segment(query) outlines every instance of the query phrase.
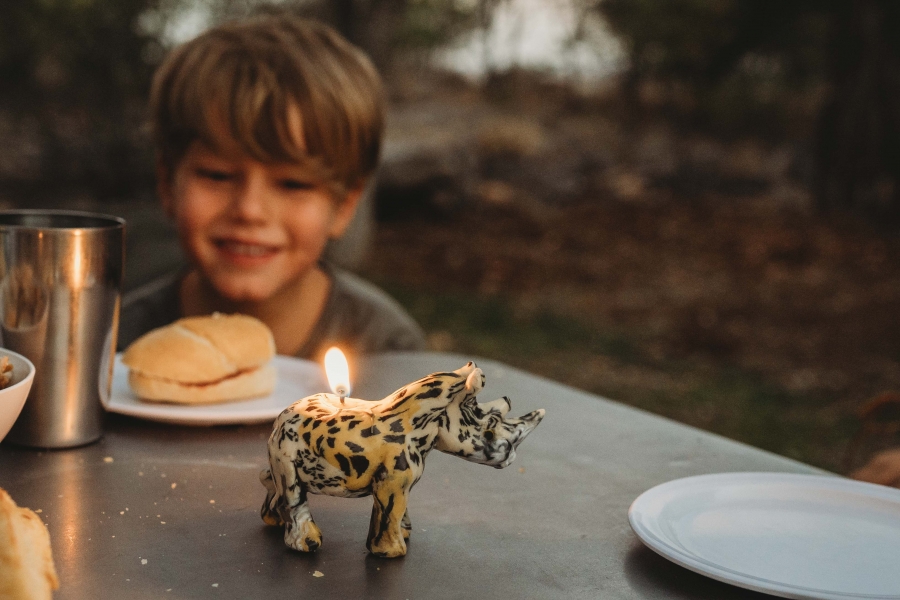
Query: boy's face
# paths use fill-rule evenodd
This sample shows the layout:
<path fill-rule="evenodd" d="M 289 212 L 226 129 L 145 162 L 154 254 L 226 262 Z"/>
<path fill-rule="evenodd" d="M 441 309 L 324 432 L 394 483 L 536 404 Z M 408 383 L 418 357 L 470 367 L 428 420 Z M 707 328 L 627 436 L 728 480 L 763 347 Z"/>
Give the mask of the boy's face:
<path fill-rule="evenodd" d="M 194 142 L 171 177 L 161 176 L 160 191 L 166 211 L 174 218 L 182 244 L 193 264 L 221 296 L 236 302 L 260 302 L 302 280 L 316 265 L 329 238 L 340 236 L 350 222 L 359 197 L 359 190 L 351 192 L 346 200 L 339 203 L 301 166 L 290 164 L 265 164 L 240 155 L 223 155 L 199 142 Z"/>

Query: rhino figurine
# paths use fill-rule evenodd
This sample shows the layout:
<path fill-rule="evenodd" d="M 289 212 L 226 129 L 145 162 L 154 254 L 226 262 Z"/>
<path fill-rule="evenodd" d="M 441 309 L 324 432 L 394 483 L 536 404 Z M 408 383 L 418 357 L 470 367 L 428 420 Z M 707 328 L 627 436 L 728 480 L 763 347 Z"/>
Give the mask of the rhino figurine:
<path fill-rule="evenodd" d="M 269 467 L 259 474 L 267 494 L 260 513 L 265 524 L 285 527 L 285 543 L 294 550 L 314 552 L 322 545 L 322 532 L 310 516 L 308 493 L 352 498 L 372 495 L 374 501 L 366 547 L 372 554 L 381 557 L 405 556 L 411 527 L 407 509 L 409 492 L 423 474 L 425 457 L 432 448 L 483 464 L 503 469 L 514 461 L 517 447 L 540 422 L 546 412 L 540 408 L 518 419 L 505 417 L 512 405 L 507 397 L 480 405 L 475 397 L 484 385 L 484 373 L 472 362 L 453 372 L 434 373 L 402 388 L 380 401 L 366 401 L 322 393 L 307 397 L 291 405 L 276 418 L 268 443 Z"/>

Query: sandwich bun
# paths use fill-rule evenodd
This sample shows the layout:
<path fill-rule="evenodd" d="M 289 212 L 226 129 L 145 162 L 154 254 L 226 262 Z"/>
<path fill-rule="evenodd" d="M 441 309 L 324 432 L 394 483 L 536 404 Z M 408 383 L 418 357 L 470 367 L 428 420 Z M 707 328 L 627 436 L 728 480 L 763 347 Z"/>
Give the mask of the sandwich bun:
<path fill-rule="evenodd" d="M 60 587 L 53 561 L 49 534 L 44 524 L 38 516 L 28 508 L 18 507 L 6 491 L 0 488 L 0 598 L 22 600 L 51 600 L 53 591 Z"/>
<path fill-rule="evenodd" d="M 275 354 L 274 340 L 271 331 L 262 321 L 246 315 L 214 313 L 208 316 L 187 317 L 147 333 L 133 342 L 122 355 L 122 361 L 129 369 L 129 384 L 138 397 L 145 400 L 186 404 L 204 404 L 246 399 L 268 395 L 274 389 L 276 374 L 274 367 L 268 364 Z"/>

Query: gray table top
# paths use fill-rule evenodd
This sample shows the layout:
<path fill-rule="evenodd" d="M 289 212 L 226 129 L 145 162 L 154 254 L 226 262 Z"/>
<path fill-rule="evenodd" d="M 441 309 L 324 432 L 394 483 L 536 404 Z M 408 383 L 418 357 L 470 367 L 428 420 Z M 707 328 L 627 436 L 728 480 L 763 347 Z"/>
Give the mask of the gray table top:
<path fill-rule="evenodd" d="M 763 598 L 767 596 L 718 582 L 675 565 L 644 547 L 628 525 L 627 510 L 636 496 L 659 483 L 691 475 L 737 471 L 820 472 L 811 467 L 585 393 L 492 361 L 475 359 L 485 372 L 487 384 L 479 400 L 510 396 L 515 417 L 536 408 L 548 409 L 543 423 L 520 447 L 516 461 L 506 470 L 495 470 L 434 451 L 428 456 L 425 474 L 411 494 L 409 511 L 413 526 L 408 555 L 400 559 L 375 559 L 364 550 L 372 500 L 310 496 L 311 510 L 324 535 L 323 548 L 310 556 L 285 547 L 280 528 L 264 526 L 257 512 L 265 495 L 257 475 L 267 462 L 266 445 L 270 425 L 240 425 L 199 428 L 167 425 L 110 415 L 103 440 L 83 448 L 41 452 L 0 444 L 0 483 L 20 505 L 38 509 L 49 529 L 61 587 L 55 598 L 244 598 L 289 597 L 418 599 L 423 598 Z M 373 356 L 357 366 L 355 397 L 377 399 L 427 373 L 461 367 L 469 358 L 452 354 L 420 353 Z"/>

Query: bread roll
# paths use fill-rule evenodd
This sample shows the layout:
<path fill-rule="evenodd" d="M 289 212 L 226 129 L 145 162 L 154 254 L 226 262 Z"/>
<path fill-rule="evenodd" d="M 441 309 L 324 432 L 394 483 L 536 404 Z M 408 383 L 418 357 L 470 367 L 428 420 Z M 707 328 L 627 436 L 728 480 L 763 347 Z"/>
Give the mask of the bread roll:
<path fill-rule="evenodd" d="M 52 557 L 49 533 L 40 518 L 31 510 L 18 507 L 6 491 L 0 488 L 0 600 L 48 600 L 52 598 L 52 591 L 60 588 Z"/>
<path fill-rule="evenodd" d="M 216 313 L 210 316 L 188 317 L 149 332 L 132 343 L 123 354 L 122 361 L 129 369 L 129 384 L 139 398 L 146 400 L 187 404 L 204 404 L 252 398 L 270 394 L 274 388 L 276 377 L 275 369 L 268 364 L 275 353 L 274 339 L 270 330 L 262 321 L 245 315 L 228 315 Z"/>

